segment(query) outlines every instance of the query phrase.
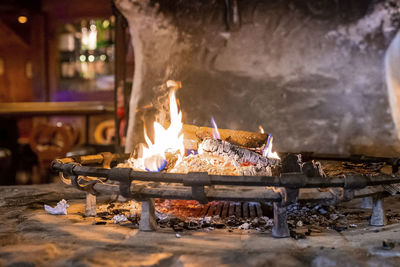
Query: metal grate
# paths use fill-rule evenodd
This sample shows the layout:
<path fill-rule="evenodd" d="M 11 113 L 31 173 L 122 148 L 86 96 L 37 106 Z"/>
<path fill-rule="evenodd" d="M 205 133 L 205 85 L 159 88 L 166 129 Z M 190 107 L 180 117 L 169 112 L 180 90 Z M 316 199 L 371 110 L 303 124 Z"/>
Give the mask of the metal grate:
<path fill-rule="evenodd" d="M 256 202 L 237 202 L 221 201 L 216 202 L 212 202 L 208 204 L 204 205 L 204 206 L 199 215 L 199 217 L 212 216 L 219 216 L 220 218 L 224 218 L 232 216 L 239 218 L 243 218 L 245 219 L 250 218 L 254 218 L 263 216 L 263 212 L 260 203 Z"/>

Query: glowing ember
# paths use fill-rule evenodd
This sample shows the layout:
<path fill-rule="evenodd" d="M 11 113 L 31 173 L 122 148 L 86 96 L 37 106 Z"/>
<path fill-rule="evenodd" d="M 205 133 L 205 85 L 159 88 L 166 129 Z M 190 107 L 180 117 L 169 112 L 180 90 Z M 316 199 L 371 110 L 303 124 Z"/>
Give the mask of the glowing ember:
<path fill-rule="evenodd" d="M 212 132 L 213 138 L 214 139 L 221 139 L 220 133 L 219 133 L 217 125 L 213 117 L 211 117 L 211 122 L 213 129 L 213 134 Z"/>

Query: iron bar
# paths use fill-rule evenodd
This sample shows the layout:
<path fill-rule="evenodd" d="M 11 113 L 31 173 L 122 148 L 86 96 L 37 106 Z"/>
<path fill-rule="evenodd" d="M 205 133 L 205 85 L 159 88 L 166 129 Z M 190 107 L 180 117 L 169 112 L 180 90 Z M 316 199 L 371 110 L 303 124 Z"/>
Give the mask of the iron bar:
<path fill-rule="evenodd" d="M 384 162 L 390 165 L 399 165 L 400 163 L 399 158 L 381 157 L 375 157 L 363 155 L 343 155 L 325 154 L 321 154 L 309 152 L 303 152 L 301 153 L 303 162 L 305 162 L 311 160 L 316 160 L 339 161 L 347 162 L 360 163 L 371 163 Z"/>
<path fill-rule="evenodd" d="M 129 174 L 129 179 L 139 181 L 173 183 L 178 183 L 188 185 L 201 185 L 205 186 L 210 185 L 251 186 L 261 186 L 265 187 L 270 186 L 274 187 L 301 188 L 318 188 L 339 187 L 351 189 L 361 188 L 378 185 L 400 183 L 400 175 L 388 175 L 382 174 L 378 176 L 358 174 L 356 175 L 338 176 L 325 178 L 326 177 L 307 177 L 301 173 L 280 174 L 282 176 L 241 176 L 219 175 L 210 175 L 206 173 L 189 173 L 185 174 L 177 173 L 152 172 L 140 171 L 135 171 L 129 168 L 115 168 L 109 169 L 86 166 L 81 166 L 74 163 L 68 163 L 64 164 L 57 160 L 52 162 L 52 170 L 59 172 L 63 172 L 65 176 L 86 176 L 103 177 L 112 180 L 130 182 L 127 177 L 125 180 L 118 175 L 122 171 Z M 200 176 L 208 178 L 206 179 L 194 179 Z"/>

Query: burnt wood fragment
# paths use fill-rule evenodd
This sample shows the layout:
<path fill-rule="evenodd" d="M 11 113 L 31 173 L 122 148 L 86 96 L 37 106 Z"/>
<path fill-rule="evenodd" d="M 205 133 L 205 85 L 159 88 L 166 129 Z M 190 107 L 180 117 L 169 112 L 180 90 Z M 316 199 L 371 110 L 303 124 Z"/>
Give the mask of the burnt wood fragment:
<path fill-rule="evenodd" d="M 229 142 L 217 139 L 206 138 L 199 146 L 199 153 L 209 153 L 215 155 L 226 156 L 232 159 L 239 164 L 250 163 L 260 167 L 264 167 L 273 166 L 278 164 L 280 160 L 278 159 L 265 157 L 257 153 L 240 147 Z"/>
<path fill-rule="evenodd" d="M 238 146 L 249 148 L 257 148 L 262 147 L 266 143 L 268 136 L 267 134 L 263 133 L 252 132 L 236 130 L 226 129 L 218 129 L 220 136 L 221 140 L 227 141 Z M 214 129 L 209 127 L 200 127 L 193 125 L 184 124 L 182 129 L 184 136 L 185 141 L 189 144 L 193 144 L 193 147 L 185 147 L 188 149 L 197 149 L 197 145 L 198 145 L 205 139 L 213 137 L 213 133 Z M 188 140 L 194 141 L 190 143 Z"/>
<path fill-rule="evenodd" d="M 312 160 L 313 161 L 309 161 L 302 164 L 302 172 L 308 177 L 326 177 L 326 175 L 323 170 L 320 162 Z"/>
<path fill-rule="evenodd" d="M 301 166 L 302 164 L 301 158 L 301 154 L 289 154 L 282 158 L 282 172 L 285 173 L 290 173 L 295 172 L 300 173 L 302 170 Z"/>

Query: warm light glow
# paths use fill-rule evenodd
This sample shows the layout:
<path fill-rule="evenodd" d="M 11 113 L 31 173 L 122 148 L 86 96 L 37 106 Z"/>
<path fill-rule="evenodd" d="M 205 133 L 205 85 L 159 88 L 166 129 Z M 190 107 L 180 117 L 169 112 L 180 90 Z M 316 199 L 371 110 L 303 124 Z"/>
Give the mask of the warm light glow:
<path fill-rule="evenodd" d="M 177 153 L 179 158 L 183 158 L 185 150 L 183 143 L 183 136 L 182 129 L 183 125 L 182 120 L 182 113 L 179 111 L 175 95 L 175 90 L 181 85 L 168 80 L 167 85 L 173 89 L 170 93 L 169 99 L 170 103 L 170 125 L 166 130 L 159 122 L 154 122 L 154 144 L 149 138 L 145 130 L 144 134 L 147 146 L 143 146 L 143 153 L 140 159 L 141 161 L 142 168 L 148 171 L 161 171 L 164 167 L 166 163 L 166 152 L 170 152 Z"/>
<path fill-rule="evenodd" d="M 0 75 L 3 75 L 5 71 L 4 66 L 4 62 L 3 58 L 0 58 Z"/>
<path fill-rule="evenodd" d="M 97 46 L 97 30 L 95 25 L 93 24 L 89 26 L 89 30 L 87 27 L 82 27 L 81 38 L 82 46 L 87 49 L 90 50 L 95 50 Z"/>
<path fill-rule="evenodd" d="M 84 55 L 80 55 L 79 59 L 80 59 L 81 62 L 84 62 L 86 60 L 86 56 Z"/>
<path fill-rule="evenodd" d="M 260 133 L 264 134 L 265 132 L 262 126 L 260 124 L 259 127 Z"/>
<path fill-rule="evenodd" d="M 104 20 L 102 24 L 104 29 L 105 29 L 109 28 L 107 27 L 110 26 L 110 21 L 108 20 Z"/>
<path fill-rule="evenodd" d="M 94 55 L 89 55 L 88 58 L 89 62 L 93 62 L 95 59 Z"/>
<path fill-rule="evenodd" d="M 263 151 L 263 156 L 268 157 L 266 158 L 271 158 L 280 159 L 280 158 L 276 152 L 272 152 L 273 138 L 274 137 L 270 134 L 269 133 L 266 146 Z"/>
<path fill-rule="evenodd" d="M 97 46 L 97 32 L 96 28 L 91 27 L 91 29 L 88 36 L 88 49 L 91 50 L 95 50 Z"/>
<path fill-rule="evenodd" d="M 29 19 L 25 16 L 19 16 L 17 19 L 19 23 L 23 24 L 27 22 L 28 20 Z"/>
<path fill-rule="evenodd" d="M 213 129 L 212 136 L 213 134 L 213 139 L 221 139 L 220 133 L 219 133 L 217 125 L 213 117 L 211 117 L 211 122 Z"/>

